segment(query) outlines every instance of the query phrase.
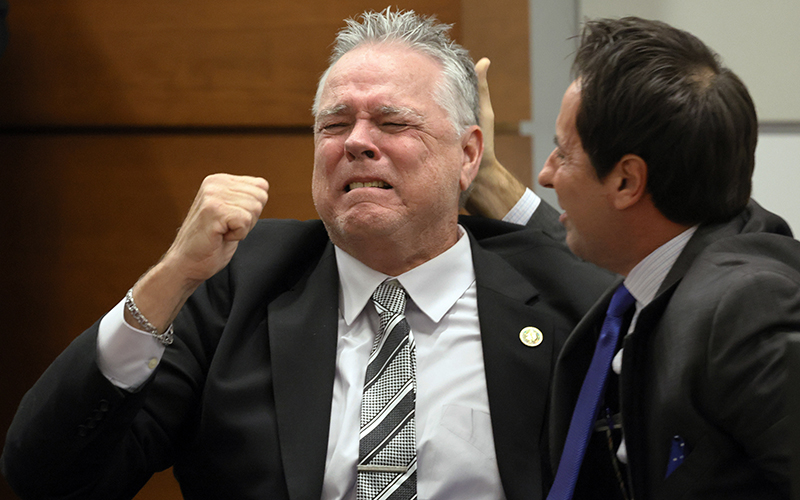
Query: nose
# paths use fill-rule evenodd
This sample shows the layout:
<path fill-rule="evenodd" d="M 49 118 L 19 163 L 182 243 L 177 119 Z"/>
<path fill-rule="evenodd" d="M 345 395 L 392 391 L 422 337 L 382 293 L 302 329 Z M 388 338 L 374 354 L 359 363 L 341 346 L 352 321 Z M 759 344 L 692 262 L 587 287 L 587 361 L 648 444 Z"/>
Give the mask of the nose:
<path fill-rule="evenodd" d="M 553 176 L 557 167 L 557 162 L 555 157 L 556 153 L 556 149 L 554 149 L 546 160 L 544 165 L 538 176 L 538 181 L 541 186 L 549 188 L 553 188 Z"/>
<path fill-rule="evenodd" d="M 374 159 L 378 158 L 379 151 L 373 140 L 373 135 L 376 131 L 374 126 L 367 120 L 357 120 L 345 141 L 345 152 L 348 160 L 353 161 L 359 158 Z"/>

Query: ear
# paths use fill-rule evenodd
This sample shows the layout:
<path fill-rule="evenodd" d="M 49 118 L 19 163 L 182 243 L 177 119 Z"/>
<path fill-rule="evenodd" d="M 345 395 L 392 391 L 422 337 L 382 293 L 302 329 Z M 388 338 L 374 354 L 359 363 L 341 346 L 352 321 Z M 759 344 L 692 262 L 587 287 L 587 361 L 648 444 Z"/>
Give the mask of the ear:
<path fill-rule="evenodd" d="M 646 193 L 647 179 L 647 164 L 640 156 L 632 154 L 627 154 L 620 159 L 610 174 L 607 180 L 613 190 L 612 195 L 614 207 L 618 210 L 623 210 L 636 204 L 645 197 Z"/>
<path fill-rule="evenodd" d="M 482 130 L 476 125 L 472 125 L 462 136 L 461 144 L 462 150 L 462 160 L 460 180 L 460 186 L 462 191 L 467 190 L 476 176 L 481 162 L 484 147 Z"/>

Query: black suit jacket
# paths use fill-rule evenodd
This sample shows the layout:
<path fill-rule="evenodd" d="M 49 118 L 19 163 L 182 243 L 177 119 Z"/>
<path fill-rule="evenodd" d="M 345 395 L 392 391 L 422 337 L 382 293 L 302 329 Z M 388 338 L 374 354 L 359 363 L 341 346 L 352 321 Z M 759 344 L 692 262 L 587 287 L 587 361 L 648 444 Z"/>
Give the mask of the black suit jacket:
<path fill-rule="evenodd" d="M 565 241 L 566 235 L 566 230 L 559 220 L 560 212 L 542 199 L 528 222 L 529 226 L 541 229 L 546 234 L 559 241 Z"/>
<path fill-rule="evenodd" d="M 197 290 L 175 320 L 176 342 L 168 348 L 152 379 L 137 394 L 118 390 L 105 379 L 94 363 L 97 324 L 80 336 L 52 365 L 24 399 L 10 429 L 2 465 L 10 483 L 22 496 L 44 494 L 108 499 L 132 497 L 154 472 L 172 466 L 186 499 L 263 498 L 320 499 L 325 464 L 337 347 L 338 277 L 333 248 L 320 221 L 261 221 L 242 243 L 228 267 Z M 563 244 L 536 230 L 484 219 L 464 218 L 471 240 L 477 284 L 477 295 L 493 433 L 503 488 L 508 499 L 539 498 L 545 487 L 542 476 L 547 455 L 545 417 L 554 358 L 572 327 L 610 282 L 610 275 L 576 259 Z M 526 326 L 536 326 L 544 333 L 544 343 L 534 348 L 523 346 L 518 333 Z"/>
<path fill-rule="evenodd" d="M 619 394 L 632 485 L 636 499 L 752 499 L 789 498 L 789 423 L 785 401 L 787 373 L 784 350 L 792 332 L 800 332 L 800 242 L 793 239 L 785 222 L 752 202 L 744 212 L 726 224 L 700 227 L 689 241 L 660 288 L 655 299 L 641 311 L 634 331 L 625 338 Z M 554 463 L 558 463 L 572 413 L 614 286 L 602 297 L 569 338 L 558 360 L 552 395 L 551 438 Z M 575 498 L 615 498 L 619 489 L 614 477 L 593 475 L 593 471 L 608 470 L 605 464 L 588 462 L 582 467 L 578 489 L 593 493 Z M 683 462 L 666 478 L 672 442 L 677 435 L 686 443 Z M 597 460 L 611 460 L 608 452 L 596 455 Z"/>

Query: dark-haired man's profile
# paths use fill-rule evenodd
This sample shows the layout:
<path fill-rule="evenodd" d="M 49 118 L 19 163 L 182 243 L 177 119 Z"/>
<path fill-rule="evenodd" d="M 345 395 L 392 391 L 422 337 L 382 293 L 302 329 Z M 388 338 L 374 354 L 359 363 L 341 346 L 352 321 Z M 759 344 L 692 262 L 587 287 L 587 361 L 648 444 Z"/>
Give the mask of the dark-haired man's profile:
<path fill-rule="evenodd" d="M 578 256 L 624 276 L 595 306 L 569 337 L 557 363 L 551 400 L 550 441 L 555 479 L 549 498 L 726 499 L 788 499 L 790 487 L 790 421 L 786 404 L 788 339 L 800 331 L 800 245 L 785 222 L 750 199 L 758 125 L 753 102 L 744 84 L 697 37 L 660 22 L 626 18 L 588 21 L 584 27 L 573 68 L 575 79 L 565 94 L 556 126 L 555 147 L 538 178 L 541 185 L 556 189 L 568 245 Z M 589 396 L 596 381 L 605 381 L 598 399 Z M 632 306 L 611 312 L 614 304 L 627 302 Z"/>

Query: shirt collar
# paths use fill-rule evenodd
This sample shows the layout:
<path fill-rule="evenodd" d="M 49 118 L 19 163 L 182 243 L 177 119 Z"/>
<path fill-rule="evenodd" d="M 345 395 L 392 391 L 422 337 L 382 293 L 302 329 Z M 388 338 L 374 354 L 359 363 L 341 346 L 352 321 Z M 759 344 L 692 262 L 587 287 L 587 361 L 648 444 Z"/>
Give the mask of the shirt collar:
<path fill-rule="evenodd" d="M 475 280 L 475 276 L 469 239 L 466 235 L 465 230 L 458 225 L 459 239 L 452 247 L 434 258 L 396 277 L 417 307 L 433 321 L 438 323 L 457 301 L 469 288 Z M 339 247 L 335 247 L 335 252 L 340 282 L 340 311 L 346 324 L 350 325 L 362 311 L 370 299 L 376 287 L 389 276 L 370 268 L 353 257 Z"/>
<path fill-rule="evenodd" d="M 630 272 L 624 280 L 625 285 L 637 302 L 637 309 L 641 309 L 652 301 L 668 273 L 698 227 L 693 226 L 659 247 L 637 264 Z"/>

